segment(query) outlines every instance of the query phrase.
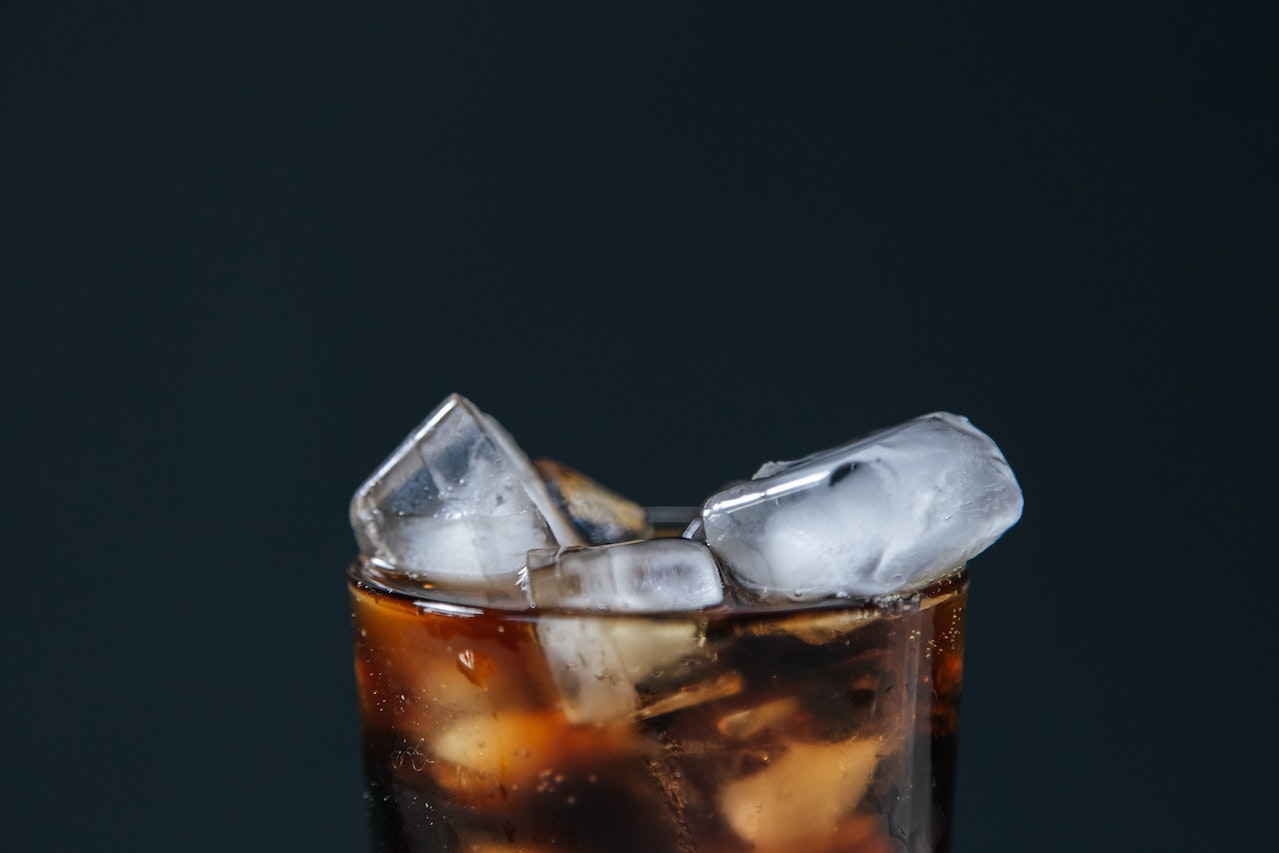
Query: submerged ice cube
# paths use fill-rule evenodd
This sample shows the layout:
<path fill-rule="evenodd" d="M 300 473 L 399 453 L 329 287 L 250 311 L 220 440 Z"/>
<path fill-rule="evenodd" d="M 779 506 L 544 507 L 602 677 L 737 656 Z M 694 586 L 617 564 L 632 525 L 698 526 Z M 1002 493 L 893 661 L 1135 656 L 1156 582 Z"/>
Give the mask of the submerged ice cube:
<path fill-rule="evenodd" d="M 509 795 L 519 799 L 532 794 L 539 776 L 551 770 L 563 772 L 625 750 L 631 743 L 633 732 L 629 727 L 570 726 L 560 715 L 551 712 L 507 709 L 500 713 L 459 714 L 437 729 L 429 741 L 431 774 L 455 795 L 464 800 L 473 800 L 486 794 L 497 784 L 505 786 Z"/>
<path fill-rule="evenodd" d="M 543 617 L 537 623 L 537 635 L 559 695 L 561 712 L 574 724 L 604 724 L 641 716 L 641 706 L 661 690 L 647 685 L 642 698 L 640 686 L 670 670 L 679 673 L 698 666 L 704 644 L 703 629 L 697 620 L 671 619 L 652 620 L 620 618 L 616 616 Z"/>
<path fill-rule="evenodd" d="M 723 560 L 728 576 L 760 599 L 798 600 L 836 596 L 885 594 L 924 586 L 984 550 L 1019 519 L 1022 509 L 1022 493 L 1006 460 L 992 440 L 961 416 L 941 412 L 923 416 L 857 441 L 790 462 L 766 463 L 752 479 L 716 493 L 703 506 L 703 529 L 708 543 Z"/>
<path fill-rule="evenodd" d="M 356 492 L 350 507 L 351 522 L 363 553 L 379 563 L 412 576 L 456 586 L 485 586 L 499 578 L 513 582 L 529 549 L 581 543 L 581 539 L 555 504 L 529 460 L 503 428 L 463 396 L 452 394 L 413 432 Z"/>
<path fill-rule="evenodd" d="M 704 544 L 681 539 L 658 539 L 592 547 L 530 551 L 522 581 L 534 607 L 591 610 L 612 613 L 678 613 L 716 606 L 723 601 L 723 586 L 716 560 Z M 694 664 L 704 640 L 697 620 L 652 620 L 580 617 L 540 619 L 536 630 L 565 713 L 572 721 L 598 723 L 625 718 L 641 711 L 640 687 L 661 674 L 678 682 L 682 664 Z M 693 702 L 700 693 L 692 690 L 682 693 Z M 662 686 L 647 684 L 661 694 Z"/>
<path fill-rule="evenodd" d="M 603 546 L 535 550 L 528 554 L 524 583 L 534 606 L 589 609 L 605 611 L 651 613 L 693 610 L 718 605 L 723 601 L 723 586 L 715 559 L 706 544 L 674 538 L 629 542 Z"/>
<path fill-rule="evenodd" d="M 853 738 L 840 743 L 828 744 L 793 743 L 780 758 L 772 760 L 759 772 L 728 783 L 719 793 L 719 805 L 724 818 L 736 833 L 757 851 L 791 851 L 805 848 L 807 838 L 820 839 L 831 835 L 839 820 L 855 808 L 867 791 L 884 747 L 879 740 Z"/>

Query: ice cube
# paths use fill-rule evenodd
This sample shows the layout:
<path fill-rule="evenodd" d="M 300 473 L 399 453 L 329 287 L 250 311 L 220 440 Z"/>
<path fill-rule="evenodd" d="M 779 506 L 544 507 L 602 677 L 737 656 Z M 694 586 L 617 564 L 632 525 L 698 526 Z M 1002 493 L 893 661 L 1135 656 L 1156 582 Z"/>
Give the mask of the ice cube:
<path fill-rule="evenodd" d="M 766 851 L 803 849 L 805 836 L 820 837 L 831 832 L 843 816 L 857 806 L 871 782 L 882 748 L 879 740 L 854 738 L 839 743 L 827 744 L 792 743 L 780 758 L 773 760 L 761 771 L 729 783 L 719 792 L 719 805 L 725 819 L 735 832 L 755 849 Z"/>
<path fill-rule="evenodd" d="M 877 595 L 921 587 L 954 569 L 989 546 L 1021 517 L 1022 493 L 1004 456 L 990 438 L 959 416 L 938 411 L 854 442 L 793 461 L 764 464 L 751 480 L 730 487 L 711 497 L 703 507 L 703 526 L 708 543 L 722 559 L 728 576 L 759 599 L 800 600 L 834 596 Z"/>
<path fill-rule="evenodd" d="M 446 586 L 482 586 L 490 582 L 513 583 L 529 549 L 578 544 L 582 541 L 549 495 L 542 479 L 508 433 L 494 420 L 461 395 L 449 396 L 395 451 L 355 493 L 350 511 L 352 525 L 363 552 L 376 563 Z"/>
<path fill-rule="evenodd" d="M 723 584 L 714 556 L 706 545 L 685 539 L 667 538 L 589 547 L 532 550 L 527 554 L 525 582 L 534 606 L 648 613 L 694 610 L 719 605 L 723 599 Z"/>
<path fill-rule="evenodd" d="M 533 464 L 546 483 L 549 493 L 583 539 L 590 544 L 596 545 L 651 538 L 653 534 L 653 528 L 643 507 L 603 486 L 567 465 L 550 459 L 536 459 Z"/>
<path fill-rule="evenodd" d="M 706 545 L 683 539 L 658 539 L 601 546 L 529 551 L 523 583 L 533 606 L 639 614 L 690 611 L 719 605 L 723 599 L 723 586 L 717 563 Z M 537 631 L 566 714 L 576 722 L 600 722 L 635 714 L 641 706 L 638 685 L 661 670 L 697 657 L 703 639 L 697 621 L 628 619 L 625 615 L 600 618 L 541 619 Z M 697 690 L 679 693 L 685 697 L 700 695 Z"/>
<path fill-rule="evenodd" d="M 634 618 L 623 614 L 600 617 L 544 617 L 538 621 L 537 634 L 560 697 L 560 708 L 567 719 L 576 724 L 602 724 L 642 717 L 639 684 L 672 670 L 677 674 L 697 666 L 704 653 L 704 633 L 701 625 L 695 620 Z M 670 679 L 682 685 L 670 693 L 692 703 L 721 694 L 681 689 L 685 680 L 675 675 Z M 663 713 L 675 709 L 663 704 Z M 656 699 L 665 698 L 658 691 Z"/>

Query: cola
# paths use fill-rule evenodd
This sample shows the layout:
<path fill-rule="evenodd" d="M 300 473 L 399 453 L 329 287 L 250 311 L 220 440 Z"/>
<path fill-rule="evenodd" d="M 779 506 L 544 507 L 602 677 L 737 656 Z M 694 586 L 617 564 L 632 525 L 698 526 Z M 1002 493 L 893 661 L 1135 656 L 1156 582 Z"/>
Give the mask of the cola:
<path fill-rule="evenodd" d="M 581 853 L 784 853 L 933 853 L 950 849 L 967 575 L 962 566 L 920 591 L 869 598 L 840 598 L 787 606 L 731 599 L 716 607 L 670 614 L 607 613 L 494 604 L 409 579 L 363 558 L 349 569 L 372 852 L 380 853 L 538 853 L 559 850 Z M 585 658 L 575 663 L 584 692 L 598 688 L 628 701 L 599 707 L 565 691 L 563 673 L 554 673 L 546 638 L 583 628 L 644 647 L 681 639 L 660 666 L 639 672 L 615 671 Z"/>

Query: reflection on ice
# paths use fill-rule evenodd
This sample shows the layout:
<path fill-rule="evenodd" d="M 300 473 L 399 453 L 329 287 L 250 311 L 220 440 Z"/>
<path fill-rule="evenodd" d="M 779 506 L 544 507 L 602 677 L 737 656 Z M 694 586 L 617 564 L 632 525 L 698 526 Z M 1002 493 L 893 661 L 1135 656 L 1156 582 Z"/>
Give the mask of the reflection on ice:
<path fill-rule="evenodd" d="M 782 601 L 856 595 L 872 596 L 919 588 L 953 570 L 989 546 L 1020 517 L 1023 497 L 1010 468 L 996 445 L 963 417 L 937 412 L 857 441 L 792 462 L 765 464 L 751 480 L 732 486 L 709 498 L 702 511 L 705 539 L 723 561 L 730 577 L 760 599 Z"/>
<path fill-rule="evenodd" d="M 373 560 L 411 575 L 439 582 L 474 586 L 499 579 L 506 584 L 523 565 L 525 552 L 533 548 L 578 544 L 582 541 L 551 499 L 541 478 L 506 430 L 460 395 L 451 395 L 421 424 L 357 491 L 351 503 L 351 522 L 364 553 Z"/>

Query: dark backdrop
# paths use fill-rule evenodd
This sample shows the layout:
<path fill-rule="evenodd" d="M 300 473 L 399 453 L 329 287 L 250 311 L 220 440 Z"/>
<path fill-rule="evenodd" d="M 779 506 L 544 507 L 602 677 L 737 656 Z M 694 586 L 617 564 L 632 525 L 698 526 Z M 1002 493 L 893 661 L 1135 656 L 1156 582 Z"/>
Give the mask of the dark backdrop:
<path fill-rule="evenodd" d="M 1275 21 L 1264 5 L 794 3 L 710 10 L 685 3 L 7 3 L 0 5 L 0 277 L 4 285 L 5 699 L 2 846 L 5 850 L 363 850 L 362 801 L 343 571 L 354 550 L 345 508 L 354 487 L 445 394 L 460 390 L 499 418 L 531 453 L 557 457 L 646 503 L 692 503 L 766 459 L 792 457 L 937 408 L 964 413 L 1001 443 L 1027 494 L 1023 521 L 974 564 L 957 836 L 959 851 L 1260 850 L 1274 834 L 1273 648 L 1273 310 L 1261 296 L 1273 284 Z"/>

